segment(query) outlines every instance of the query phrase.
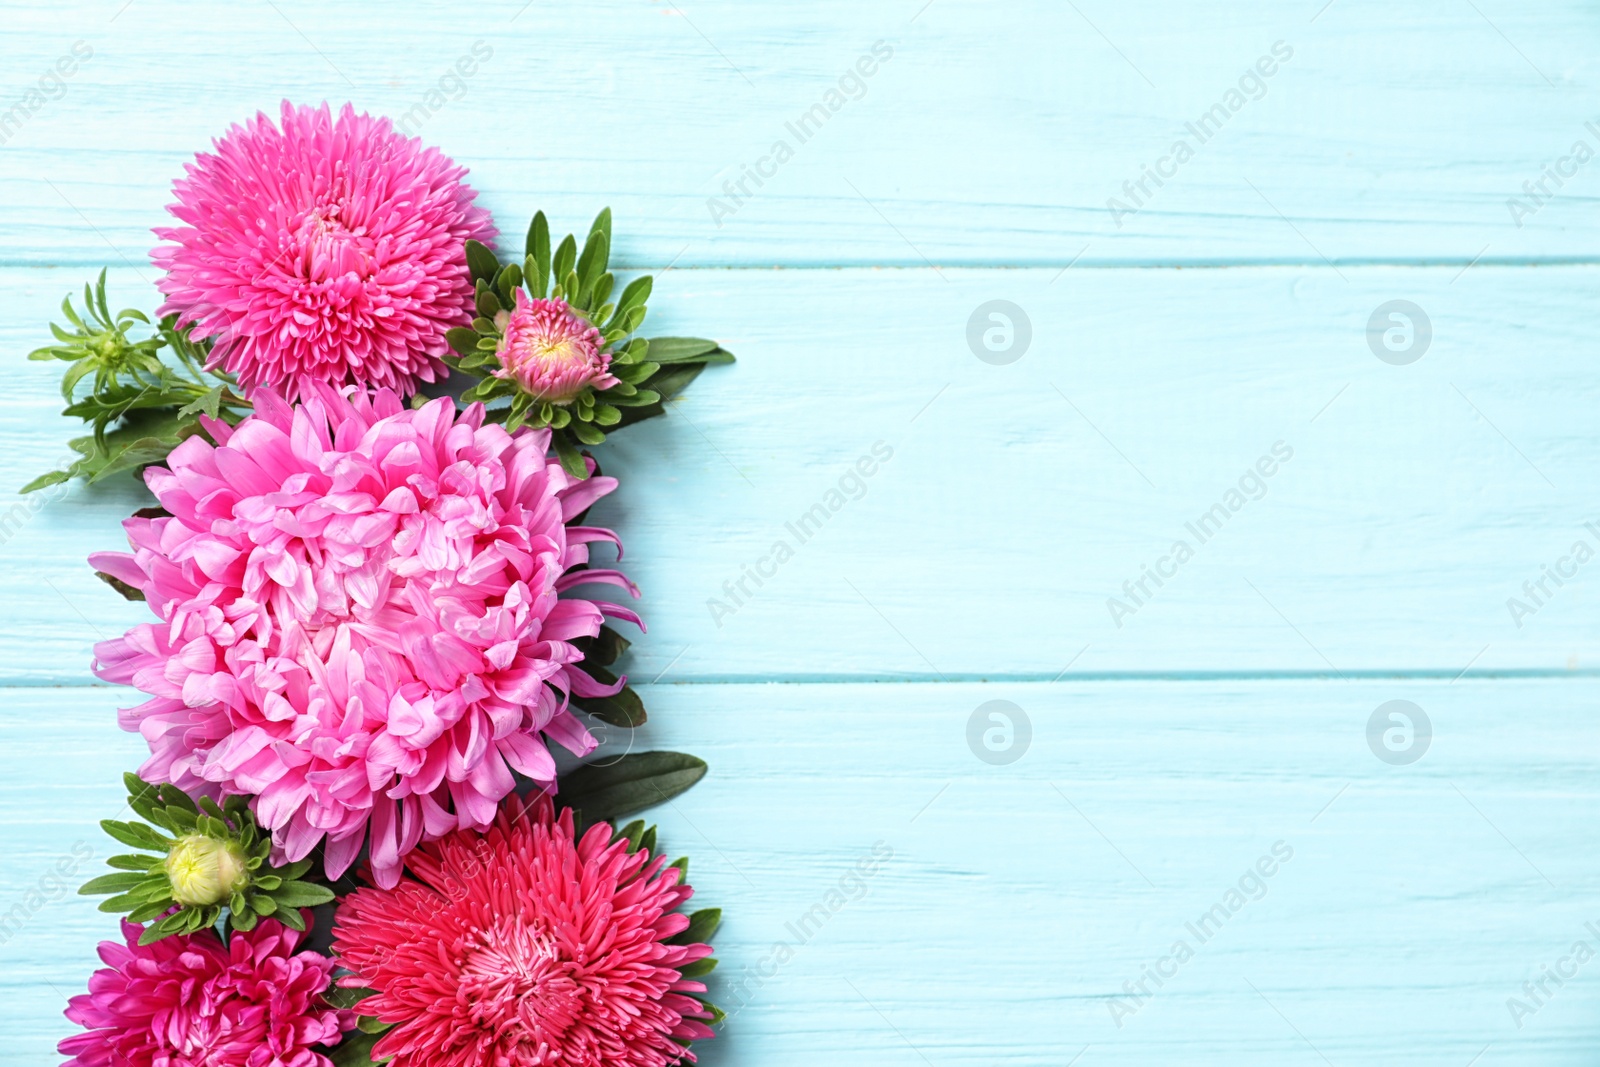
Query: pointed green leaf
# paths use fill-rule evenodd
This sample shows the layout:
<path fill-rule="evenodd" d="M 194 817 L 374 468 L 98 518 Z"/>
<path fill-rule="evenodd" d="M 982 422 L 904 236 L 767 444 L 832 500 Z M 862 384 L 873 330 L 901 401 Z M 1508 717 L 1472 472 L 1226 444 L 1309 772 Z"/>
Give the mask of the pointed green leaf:
<path fill-rule="evenodd" d="M 686 979 L 698 978 L 708 974 L 716 968 L 718 961 L 712 957 L 706 957 L 690 963 L 679 969 L 681 976 Z"/>
<path fill-rule="evenodd" d="M 306 908 L 330 902 L 334 899 L 334 893 L 326 887 L 306 882 L 288 881 L 272 891 L 271 895 L 280 907 L 295 908 Z"/>
<path fill-rule="evenodd" d="M 492 280 L 499 269 L 499 263 L 493 252 L 477 240 L 467 239 L 465 246 L 465 254 L 471 277 L 475 280 L 481 279 Z"/>
<path fill-rule="evenodd" d="M 720 346 L 714 341 L 699 338 L 677 337 L 658 337 L 649 339 L 648 358 L 658 363 L 675 363 L 696 359 L 714 351 Z"/>
<path fill-rule="evenodd" d="M 79 895 L 94 895 L 115 894 L 127 892 L 145 880 L 147 874 L 143 871 L 107 874 L 97 877 L 84 884 L 78 891 Z"/>
<path fill-rule="evenodd" d="M 695 911 L 690 916 L 690 924 L 682 932 L 671 938 L 669 943 L 682 945 L 700 943 L 709 943 L 720 924 L 722 912 L 721 908 L 708 908 Z"/>
<path fill-rule="evenodd" d="M 105 832 L 119 842 L 137 848 L 155 850 L 165 852 L 173 844 L 173 840 L 158 833 L 153 829 L 141 823 L 110 820 L 102 820 L 100 825 Z"/>
<path fill-rule="evenodd" d="M 703 760 L 684 753 L 659 751 L 627 754 L 613 761 L 604 761 L 579 766 L 559 781 L 558 803 L 579 810 L 587 823 L 610 821 L 666 801 L 688 789 L 704 776 L 707 766 Z"/>

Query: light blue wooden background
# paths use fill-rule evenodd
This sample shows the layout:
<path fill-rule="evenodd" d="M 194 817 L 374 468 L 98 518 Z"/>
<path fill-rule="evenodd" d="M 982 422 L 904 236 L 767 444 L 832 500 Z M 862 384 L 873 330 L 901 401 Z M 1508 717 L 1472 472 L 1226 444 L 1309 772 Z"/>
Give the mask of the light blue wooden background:
<path fill-rule="evenodd" d="M 1600 164 L 1561 163 L 1600 112 L 1596 5 L 1568 0 L 1297 0 L 1293 3 L 1073 0 L 742 3 L 721 0 L 349 5 L 98 0 L 66 4 L 0 3 L 0 109 L 22 99 L 78 40 L 94 53 L 0 148 L 0 447 L 10 487 L 57 461 L 66 435 L 50 368 L 22 362 L 64 292 L 109 263 L 117 303 L 151 301 L 150 234 L 183 161 L 231 123 L 286 96 L 403 115 L 443 83 L 450 99 L 416 128 L 462 162 L 508 232 L 540 207 L 571 228 L 612 204 L 622 265 L 658 272 L 655 329 L 718 336 L 742 361 L 706 375 L 670 417 L 616 437 L 609 462 L 625 486 L 610 504 L 652 625 L 627 665 L 653 708 L 637 745 L 691 749 L 712 762 L 706 783 L 658 815 L 673 849 L 691 852 L 701 899 L 726 907 L 716 990 L 731 1008 L 740 977 L 766 973 L 705 1064 L 1591 1064 L 1600 1048 L 1600 963 L 1590 962 L 1516 1025 L 1506 1004 L 1600 925 L 1596 563 L 1516 626 L 1505 605 L 1598 521 L 1595 340 Z M 0 912 L 26 915 L 0 948 L 0 1062 L 44 1064 L 110 923 L 54 879 L 76 842 L 107 854 L 94 822 L 119 806 L 118 775 L 141 757 L 112 714 L 130 695 L 92 683 L 90 645 L 141 617 L 92 578 L 83 556 L 117 544 L 132 485 L 52 496 L 1 545 Z M 1295 457 L 1139 612 L 1114 626 L 1105 604 L 1279 440 Z M 894 456 L 755 596 L 717 626 L 707 605 L 880 440 Z M 1280 840 L 1294 858 L 1120 1028 L 1109 1003 Z M 1280 40 L 1293 56 L 1119 229 L 1105 207 Z M 707 207 L 880 40 L 893 55 L 759 190 L 718 221 Z M 1422 705 L 1435 735 L 1419 763 L 1391 767 L 1367 748 L 1367 718 L 1391 698 Z M 1367 347 L 1367 318 L 1391 298 L 1424 307 L 1435 336 L 1419 363 L 1391 367 Z M 1012 700 L 1031 720 L 1032 744 L 1014 764 L 982 763 L 966 743 L 968 717 L 987 700 Z M 966 342 L 968 316 L 992 298 L 1024 308 L 1034 340 L 1015 364 L 980 362 Z M 780 966 L 772 947 L 880 841 L 894 856 Z M 1550 197 L 1518 226 L 1506 201 L 1541 178 Z M 447 77 L 479 40 L 494 54 L 470 80 Z"/>

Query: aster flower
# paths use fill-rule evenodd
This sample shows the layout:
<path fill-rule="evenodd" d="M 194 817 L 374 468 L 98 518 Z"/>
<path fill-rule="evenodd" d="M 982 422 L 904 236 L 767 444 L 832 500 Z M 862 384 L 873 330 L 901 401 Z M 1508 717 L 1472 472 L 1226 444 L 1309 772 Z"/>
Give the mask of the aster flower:
<path fill-rule="evenodd" d="M 519 773 L 548 788 L 556 776 L 546 737 L 581 756 L 596 744 L 570 708 L 569 699 L 620 694 L 624 679 L 602 683 L 582 667 L 577 641 L 599 637 L 606 615 L 638 624 L 635 613 L 610 602 L 562 594 L 590 582 L 637 589 L 617 570 L 589 567 L 589 544 L 618 539 L 610 530 L 574 524 L 591 503 L 614 489 L 616 480 L 597 476 L 579 482 L 548 458 L 549 431 L 506 432 L 475 405 L 458 415 L 449 397 L 407 410 L 394 393 L 340 395 L 315 385 L 294 409 L 270 391 L 255 395 L 256 413 L 235 427 L 207 424 L 218 444 L 193 436 L 144 477 L 167 513 L 124 522 L 134 552 L 92 555 L 96 569 L 141 591 L 158 620 L 96 646 L 96 673 L 105 680 L 137 686 L 153 699 L 121 713 L 123 728 L 141 732 L 153 752 L 140 775 L 194 794 L 251 795 L 253 812 L 287 862 L 299 862 L 325 841 L 325 871 L 335 878 L 351 865 L 366 839 L 378 881 L 394 885 L 404 853 L 460 827 L 488 827 Z"/>
<path fill-rule="evenodd" d="M 706 989 L 696 978 L 711 969 L 709 937 L 719 913 L 711 910 L 688 916 L 676 910 L 692 896 L 679 868 L 652 854 L 654 835 L 636 824 L 619 835 L 602 822 L 578 836 L 570 808 L 556 816 L 550 798 L 539 795 L 526 804 L 513 797 L 488 832 L 462 831 L 419 849 L 407 863 L 414 876 L 389 889 L 361 888 L 344 899 L 336 916 L 333 953 L 350 974 L 340 984 L 375 991 L 355 1006 L 360 1015 L 392 1027 L 375 1043 L 374 1058 L 393 1057 L 390 1067 L 475 1067 L 480 1064 L 538 1064 L 554 1067 L 649 1067 L 694 1060 L 687 1043 L 714 1035 L 707 1022 L 720 1016 L 696 996 Z"/>
<path fill-rule="evenodd" d="M 113 855 L 106 862 L 118 872 L 95 878 L 78 890 L 81 895 L 116 894 L 101 904 L 99 910 L 127 916 L 134 923 L 160 918 L 142 932 L 141 944 L 214 926 L 226 910 L 229 926 L 236 930 L 251 930 L 261 916 L 270 914 L 292 929 L 304 930 L 299 909 L 330 902 L 335 894 L 324 886 L 301 880 L 313 865 L 309 858 L 280 868 L 270 862 L 270 841 L 259 829 L 242 796 L 231 796 L 221 805 L 203 795 L 197 803 L 173 784 L 155 786 L 127 773 L 128 806 L 152 824 L 135 821 L 102 820 L 101 827 L 116 840 L 148 854 Z"/>
<path fill-rule="evenodd" d="M 465 400 L 490 402 L 490 416 L 513 428 L 526 425 L 553 429 L 552 441 L 569 472 L 582 478 L 584 466 L 578 446 L 603 444 L 606 428 L 618 428 L 662 413 L 664 400 L 683 390 L 707 364 L 731 362 L 734 358 L 712 341 L 689 338 L 646 339 L 632 336 L 645 319 L 652 280 L 647 276 L 633 280 L 613 302 L 614 275 L 607 269 L 611 240 L 611 212 L 605 208 L 595 220 L 580 255 L 575 237 L 567 235 L 552 255 L 548 222 L 540 211 L 529 228 L 525 261 L 502 266 L 493 252 L 476 239 L 466 242 L 466 258 L 473 279 L 477 315 L 470 326 L 448 330 L 447 339 L 457 355 L 445 357 L 449 366 L 482 379 L 463 395 Z"/>
<path fill-rule="evenodd" d="M 584 389 L 605 390 L 620 383 L 610 372 L 611 355 L 605 350 L 602 332 L 560 300 L 532 299 L 520 288 L 515 291 L 515 307 L 505 318 L 505 332 L 496 354 L 501 366 L 491 372 L 494 377 L 513 380 L 537 402 L 564 405 L 571 404 Z"/>
<path fill-rule="evenodd" d="M 473 205 L 474 191 L 462 181 L 465 171 L 439 152 L 395 131 L 388 119 L 359 114 L 347 103 L 335 119 L 327 106 L 296 108 L 285 100 L 277 126 L 263 113 L 215 141 L 215 154 L 202 153 L 174 185 L 177 202 L 168 209 L 183 225 L 154 230 L 164 242 L 151 257 L 166 273 L 157 283 L 180 327 L 192 325 L 198 336 L 214 337 L 210 366 L 226 368 L 246 392 L 265 386 L 293 401 L 310 382 L 393 389 L 405 396 L 438 375 L 447 329 L 469 324 L 474 293 L 462 250 L 467 239 L 490 241 L 496 232 L 486 211 Z"/>
<path fill-rule="evenodd" d="M 268 919 L 250 932 L 233 934 L 226 946 L 213 929 L 141 945 L 139 923 L 123 922 L 124 942 L 102 941 L 98 954 L 107 966 L 91 976 L 88 993 L 71 998 L 65 1016 L 88 1031 L 62 1040 L 57 1051 L 71 1057 L 65 1067 L 330 1067 L 331 1061 L 318 1047 L 337 1044 L 355 1022 L 352 1013 L 334 1008 L 323 998 L 331 983 L 334 961 L 312 951 L 295 952 L 302 935 Z"/>

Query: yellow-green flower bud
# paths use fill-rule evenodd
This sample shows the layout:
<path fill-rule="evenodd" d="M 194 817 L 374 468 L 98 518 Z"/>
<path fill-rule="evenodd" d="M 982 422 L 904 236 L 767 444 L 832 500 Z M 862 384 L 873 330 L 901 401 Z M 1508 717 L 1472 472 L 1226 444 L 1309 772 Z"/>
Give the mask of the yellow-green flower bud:
<path fill-rule="evenodd" d="M 207 906 L 224 902 L 247 881 L 248 876 L 243 849 L 238 843 L 200 835 L 190 835 L 179 839 L 169 852 L 164 864 L 174 902 L 187 906 Z"/>

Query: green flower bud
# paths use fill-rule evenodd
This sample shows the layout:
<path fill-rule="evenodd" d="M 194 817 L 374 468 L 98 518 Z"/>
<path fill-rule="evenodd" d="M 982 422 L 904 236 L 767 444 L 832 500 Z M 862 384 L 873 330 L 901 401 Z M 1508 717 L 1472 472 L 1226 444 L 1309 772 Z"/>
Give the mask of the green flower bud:
<path fill-rule="evenodd" d="M 170 850 L 164 864 L 174 902 L 186 906 L 207 906 L 227 901 L 236 889 L 242 888 L 249 878 L 244 851 L 239 843 L 201 835 L 189 835 L 179 839 Z"/>

